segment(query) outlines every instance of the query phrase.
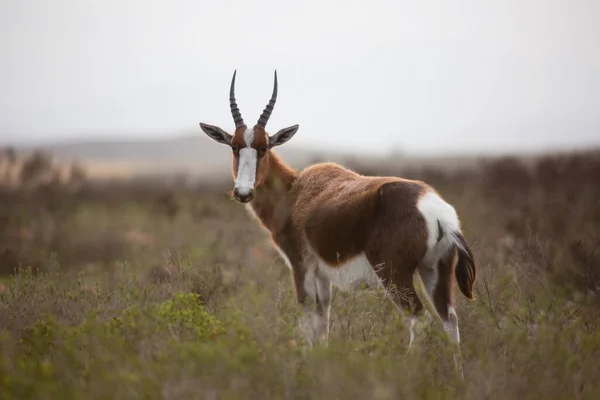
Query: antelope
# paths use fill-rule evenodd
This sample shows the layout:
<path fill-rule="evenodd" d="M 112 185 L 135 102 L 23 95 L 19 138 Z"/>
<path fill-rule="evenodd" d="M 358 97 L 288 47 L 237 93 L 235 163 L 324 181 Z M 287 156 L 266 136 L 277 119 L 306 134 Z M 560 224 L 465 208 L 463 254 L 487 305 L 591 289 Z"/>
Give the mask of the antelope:
<path fill-rule="evenodd" d="M 454 305 L 453 276 L 466 299 L 474 300 L 473 289 L 476 273 L 473 254 L 461 231 L 459 219 L 454 208 L 426 183 L 397 177 L 365 176 L 332 162 L 317 163 L 298 171 L 288 166 L 273 149 L 288 142 L 300 128 L 298 124 L 286 127 L 271 135 L 265 129 L 277 99 L 278 87 L 276 70 L 271 98 L 254 127 L 247 126 L 236 103 L 235 92 L 236 69 L 230 84 L 230 109 L 235 125 L 233 135 L 218 126 L 200 123 L 201 130 L 216 142 L 229 146 L 232 152 L 233 198 L 247 207 L 250 212 L 271 235 L 272 242 L 291 271 L 297 302 L 302 309 L 300 327 L 307 344 L 328 343 L 330 306 L 333 286 L 341 290 L 356 290 L 360 286 L 394 288 L 387 292 L 397 307 L 410 315 L 409 350 L 415 337 L 414 324 L 423 311 L 423 304 L 415 290 L 412 277 L 417 272 L 451 343 L 459 347 L 460 339 L 458 320 Z"/>

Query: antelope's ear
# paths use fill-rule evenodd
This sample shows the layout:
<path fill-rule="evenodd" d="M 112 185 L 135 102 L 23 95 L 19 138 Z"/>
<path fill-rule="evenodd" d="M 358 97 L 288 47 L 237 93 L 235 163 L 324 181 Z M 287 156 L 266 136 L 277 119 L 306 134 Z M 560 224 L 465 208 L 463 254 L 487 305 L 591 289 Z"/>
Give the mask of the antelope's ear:
<path fill-rule="evenodd" d="M 272 148 L 281 145 L 285 143 L 292 138 L 299 128 L 298 124 L 292 126 L 284 128 L 279 131 L 273 135 L 269 139 L 269 147 Z"/>
<path fill-rule="evenodd" d="M 222 144 L 230 145 L 231 141 L 233 137 L 228 133 L 219 127 L 203 123 L 200 124 L 201 129 L 212 139 Z"/>

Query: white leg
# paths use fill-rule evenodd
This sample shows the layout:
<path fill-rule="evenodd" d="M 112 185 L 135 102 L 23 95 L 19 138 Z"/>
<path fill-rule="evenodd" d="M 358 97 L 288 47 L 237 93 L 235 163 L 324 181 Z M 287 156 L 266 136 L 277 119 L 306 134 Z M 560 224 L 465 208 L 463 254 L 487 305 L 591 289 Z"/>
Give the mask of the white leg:
<path fill-rule="evenodd" d="M 426 321 L 429 316 L 426 309 L 417 314 L 411 313 L 409 321 L 409 335 L 408 351 L 410 352 L 415 342 L 420 325 L 422 327 L 423 322 Z M 398 300 L 394 296 L 394 292 L 387 291 L 386 296 L 392 300 L 392 303 L 403 317 L 407 316 L 406 310 L 403 309 Z"/>
<path fill-rule="evenodd" d="M 309 347 L 312 347 L 315 334 L 314 323 L 316 312 L 316 304 L 317 292 L 315 272 L 317 270 L 314 266 L 308 269 L 304 277 L 303 287 L 307 296 L 306 303 L 303 304 L 302 315 L 300 321 L 300 327 L 304 337 Z"/>
<path fill-rule="evenodd" d="M 455 347 L 455 352 L 453 356 L 454 364 L 462 378 L 463 376 L 462 367 L 460 363 L 460 336 L 458 324 L 458 318 L 454 307 L 450 305 L 448 308 L 448 320 L 441 319 L 444 331 L 448 336 L 449 340 Z M 430 299 L 433 303 L 433 295 L 438 279 L 438 275 L 437 264 L 433 267 L 421 266 L 419 269 L 419 274 Z"/>
<path fill-rule="evenodd" d="M 444 329 L 450 341 L 455 347 L 455 352 L 453 356 L 454 364 L 462 379 L 464 376 L 460 359 L 460 336 L 458 324 L 458 318 L 454 307 L 450 306 L 448 308 L 448 321 L 442 321 Z"/>
<path fill-rule="evenodd" d="M 307 302 L 303 307 L 301 319 L 300 323 L 302 332 L 310 348 L 316 343 L 327 342 L 329 330 L 329 316 L 332 286 L 328 277 L 318 272 L 316 264 L 307 270 L 304 279 L 304 287 L 307 297 Z"/>
<path fill-rule="evenodd" d="M 418 270 L 419 277 L 423 283 L 427 296 L 430 302 L 433 302 L 433 293 L 438 277 L 437 271 L 435 268 L 420 266 Z M 410 323 L 410 339 L 408 348 L 410 350 L 415 341 L 416 335 L 419 330 L 419 326 L 421 327 L 431 322 L 432 315 L 428 311 L 427 307 L 424 307 L 420 322 L 416 316 L 411 316 Z M 422 302 L 425 306 L 426 301 L 422 298 Z"/>
<path fill-rule="evenodd" d="M 313 323 L 313 319 L 314 311 L 305 306 L 302 311 L 302 314 L 300 318 L 300 330 L 305 340 L 308 347 L 312 347 L 313 343 L 314 334 Z"/>
<path fill-rule="evenodd" d="M 433 302 L 433 294 L 438 278 L 437 263 L 433 266 L 429 266 L 421 265 L 418 270 L 418 273 L 422 281 L 428 296 L 431 302 Z"/>
<path fill-rule="evenodd" d="M 415 337 L 415 325 L 417 321 L 416 317 L 412 316 L 411 315 L 410 322 L 410 337 L 408 347 L 409 350 L 411 350 Z"/>
<path fill-rule="evenodd" d="M 450 306 L 448 308 L 448 321 L 443 321 L 444 329 L 448 336 L 450 340 L 450 342 L 456 345 L 460 345 L 460 336 L 458 324 L 458 318 L 454 307 Z"/>
<path fill-rule="evenodd" d="M 329 319 L 331 302 L 332 284 L 328 277 L 317 270 L 316 276 L 317 300 L 317 313 L 315 323 L 315 329 L 318 340 L 322 343 L 327 344 L 329 336 Z"/>
<path fill-rule="evenodd" d="M 432 315 L 425 309 L 419 316 L 411 315 L 409 323 L 409 331 L 410 335 L 408 347 L 408 351 L 411 351 L 417 341 L 417 338 L 419 334 L 424 328 L 426 326 L 431 322 Z"/>

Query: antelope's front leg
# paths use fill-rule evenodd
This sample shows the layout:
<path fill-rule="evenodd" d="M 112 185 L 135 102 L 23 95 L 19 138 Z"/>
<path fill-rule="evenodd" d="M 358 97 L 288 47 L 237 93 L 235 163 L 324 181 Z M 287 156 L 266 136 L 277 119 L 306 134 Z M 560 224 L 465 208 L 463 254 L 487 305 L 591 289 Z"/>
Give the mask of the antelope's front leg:
<path fill-rule="evenodd" d="M 300 323 L 300 328 L 309 346 L 313 346 L 316 343 L 327 343 L 329 332 L 329 316 L 331 300 L 331 282 L 327 277 L 318 271 L 318 265 L 314 263 L 304 270 L 302 274 L 295 274 L 296 285 L 298 301 L 302 308 L 302 313 Z"/>

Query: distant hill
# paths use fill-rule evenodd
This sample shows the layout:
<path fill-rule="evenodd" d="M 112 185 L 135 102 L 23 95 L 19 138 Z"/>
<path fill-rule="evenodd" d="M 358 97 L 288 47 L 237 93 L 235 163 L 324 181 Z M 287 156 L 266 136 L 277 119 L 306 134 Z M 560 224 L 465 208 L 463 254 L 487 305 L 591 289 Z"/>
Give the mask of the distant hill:
<path fill-rule="evenodd" d="M 92 174 L 97 176 L 120 175 L 125 176 L 141 174 L 172 173 L 182 172 L 206 177 L 212 175 L 221 177 L 230 174 L 231 162 L 231 151 L 225 146 L 220 145 L 201 135 L 187 135 L 170 139 L 140 140 L 75 140 L 41 145 L 33 144 L 18 146 L 17 150 L 24 154 L 41 149 L 50 152 L 59 161 L 78 161 L 83 163 Z M 340 161 L 353 155 L 337 153 L 321 154 L 313 150 L 297 148 L 292 142 L 276 150 L 293 166 L 299 168 L 315 161 L 324 159 Z"/>
<path fill-rule="evenodd" d="M 114 139 L 100 140 L 73 140 L 41 145 L 32 143 L 15 147 L 19 153 L 28 153 L 38 149 L 49 151 L 60 161 L 80 161 L 92 177 L 126 177 L 149 174 L 172 174 L 183 173 L 195 177 L 221 179 L 231 177 L 231 153 L 229 148 L 215 143 L 204 135 L 190 134 L 169 139 L 139 140 L 118 140 Z M 299 168 L 318 161 L 330 161 L 339 162 L 352 168 L 360 167 L 364 170 L 382 173 L 390 171 L 396 175 L 402 168 L 427 166 L 440 167 L 447 171 L 455 167 L 464 167 L 475 166 L 483 159 L 494 158 L 501 155 L 462 155 L 428 156 L 419 157 L 396 152 L 385 156 L 362 157 L 359 153 L 343 153 L 331 151 L 319 151 L 298 147 L 292 141 L 276 150 L 292 167 Z M 519 157 L 526 159 L 533 155 L 523 155 Z"/>

